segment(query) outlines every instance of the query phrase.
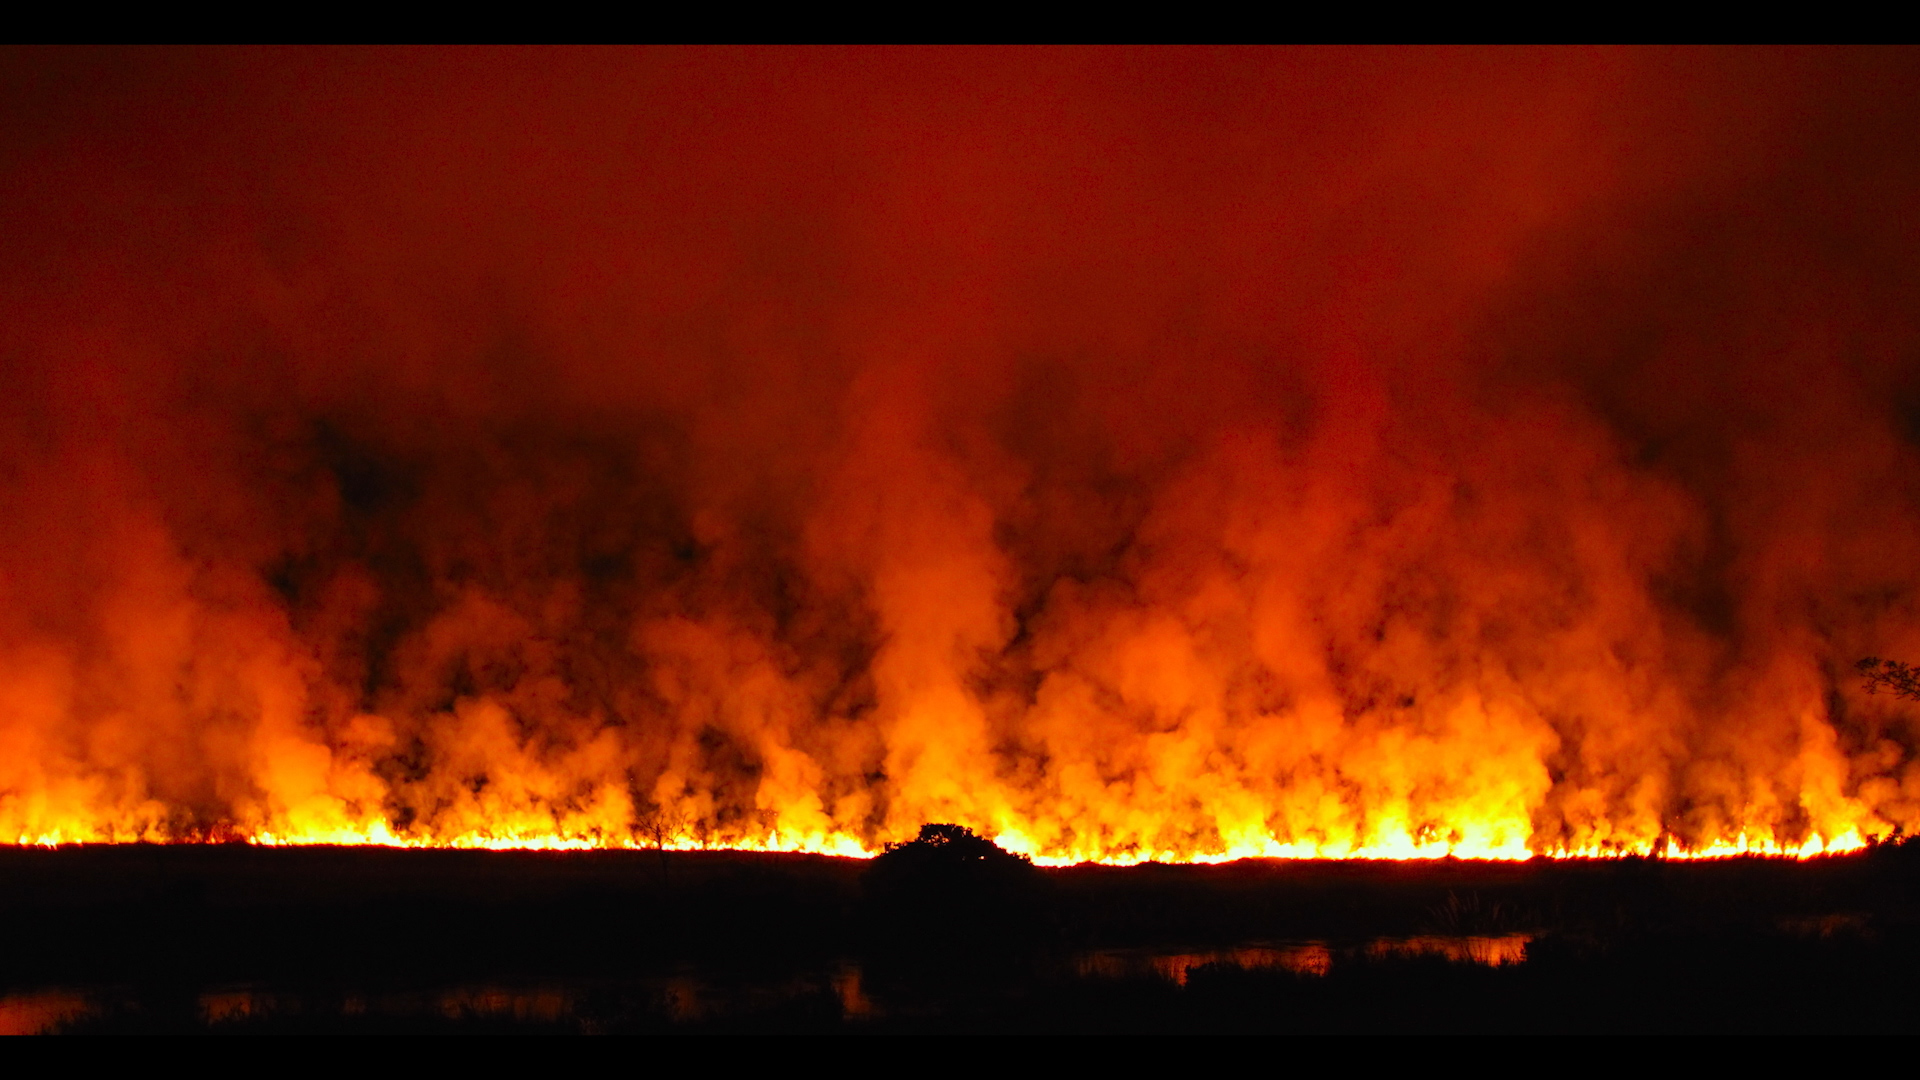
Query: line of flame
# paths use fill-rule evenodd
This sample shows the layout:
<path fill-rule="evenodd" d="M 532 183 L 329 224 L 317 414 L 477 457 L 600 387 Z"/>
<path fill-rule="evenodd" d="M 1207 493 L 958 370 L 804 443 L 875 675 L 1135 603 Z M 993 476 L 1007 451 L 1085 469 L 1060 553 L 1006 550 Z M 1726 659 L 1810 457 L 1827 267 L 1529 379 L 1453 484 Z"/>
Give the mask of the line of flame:
<path fill-rule="evenodd" d="M 1037 851 L 1027 837 L 1012 831 L 996 834 L 994 842 L 1043 866 L 1171 864 L 1219 864 L 1249 859 L 1407 861 L 1446 859 L 1516 862 L 1537 858 L 1560 860 L 1604 859 L 1634 856 L 1681 860 L 1705 860 L 1754 856 L 1801 859 L 1863 850 L 1868 842 L 1853 830 L 1831 839 L 1814 834 L 1796 846 L 1742 833 L 1733 839 L 1688 849 L 1672 839 L 1635 846 L 1535 851 L 1520 843 L 1418 842 L 1409 835 L 1362 845 L 1328 845 L 1272 839 L 1242 841 L 1217 852 L 1136 849 L 1123 853 L 1087 851 Z M 881 852 L 845 835 L 783 836 L 704 843 L 690 836 L 673 837 L 659 844 L 632 839 L 538 833 L 467 833 L 450 836 L 421 837 L 396 834 L 383 822 L 370 827 L 293 835 L 265 832 L 239 837 L 242 842 L 267 847 L 350 846 L 426 849 L 508 850 L 703 850 L 826 855 L 870 859 Z M 16 846 L 52 848 L 82 844 L 143 842 L 192 843 L 155 836 L 102 836 L 56 832 L 16 837 Z"/>

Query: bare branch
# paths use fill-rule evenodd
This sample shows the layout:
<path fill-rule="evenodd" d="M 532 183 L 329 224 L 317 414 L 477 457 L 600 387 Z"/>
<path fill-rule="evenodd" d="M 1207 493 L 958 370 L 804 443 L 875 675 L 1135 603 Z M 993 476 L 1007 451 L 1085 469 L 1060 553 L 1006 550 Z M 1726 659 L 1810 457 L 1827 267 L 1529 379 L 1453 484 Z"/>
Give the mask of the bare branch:
<path fill-rule="evenodd" d="M 1868 694 L 1876 694 L 1884 690 L 1903 700 L 1920 701 L 1920 667 L 1900 662 L 1873 657 L 1867 657 L 1858 662 L 1855 669 L 1863 676 Z"/>

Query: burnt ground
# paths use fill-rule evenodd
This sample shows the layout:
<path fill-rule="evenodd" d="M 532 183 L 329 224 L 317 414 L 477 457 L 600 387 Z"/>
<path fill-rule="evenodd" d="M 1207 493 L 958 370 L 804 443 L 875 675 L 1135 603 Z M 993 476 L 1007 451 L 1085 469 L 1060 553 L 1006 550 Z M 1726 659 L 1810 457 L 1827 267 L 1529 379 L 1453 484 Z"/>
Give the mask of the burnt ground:
<path fill-rule="evenodd" d="M 1080 867 L 1016 874 L 979 885 L 964 877 L 877 882 L 867 862 L 812 856 L 717 852 L 501 852 L 189 845 L 0 849 L 0 995 L 13 1002 L 84 1001 L 41 1028 L 72 1031 L 825 1032 L 1610 1032 L 1907 1032 L 1920 1014 L 1920 843 L 1812 860 L 1347 863 L 1250 861 L 1219 866 Z M 1379 947 L 1407 939 L 1524 941 L 1524 960 L 1495 967 L 1463 954 Z M 1318 970 L 1234 960 L 1235 947 L 1293 947 L 1306 941 L 1332 959 Z M 1185 956 L 1179 979 L 1166 966 L 1089 964 L 1088 956 Z"/>

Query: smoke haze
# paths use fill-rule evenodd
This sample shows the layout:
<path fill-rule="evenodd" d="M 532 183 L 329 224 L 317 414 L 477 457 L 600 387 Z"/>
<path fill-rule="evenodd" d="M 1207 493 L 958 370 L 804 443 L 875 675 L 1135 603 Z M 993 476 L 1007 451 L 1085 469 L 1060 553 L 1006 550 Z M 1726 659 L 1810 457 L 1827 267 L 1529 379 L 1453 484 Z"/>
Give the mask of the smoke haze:
<path fill-rule="evenodd" d="M 858 852 L 950 820 L 1047 858 L 1819 849 L 1920 827 L 1914 710 L 1856 685 L 1860 656 L 1920 657 L 1920 58 L 1910 51 L 453 51 L 7 52 L 0 71 L 0 838 L 748 845 Z"/>

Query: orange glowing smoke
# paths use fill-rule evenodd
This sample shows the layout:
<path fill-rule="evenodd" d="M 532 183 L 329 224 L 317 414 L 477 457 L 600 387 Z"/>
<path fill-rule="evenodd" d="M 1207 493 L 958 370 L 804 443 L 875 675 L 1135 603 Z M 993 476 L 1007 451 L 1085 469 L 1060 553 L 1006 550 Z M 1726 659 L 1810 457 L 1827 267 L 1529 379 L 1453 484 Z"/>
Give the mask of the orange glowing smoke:
<path fill-rule="evenodd" d="M 1920 713 L 1856 685 L 1859 656 L 1920 656 L 1920 59 L 1912 52 L 25 52 L 5 54 L 0 132 L 0 837 L 25 843 L 189 839 L 498 846 L 741 846 L 865 854 L 929 821 L 959 822 L 1045 860 L 1825 851 L 1920 827 Z"/>

